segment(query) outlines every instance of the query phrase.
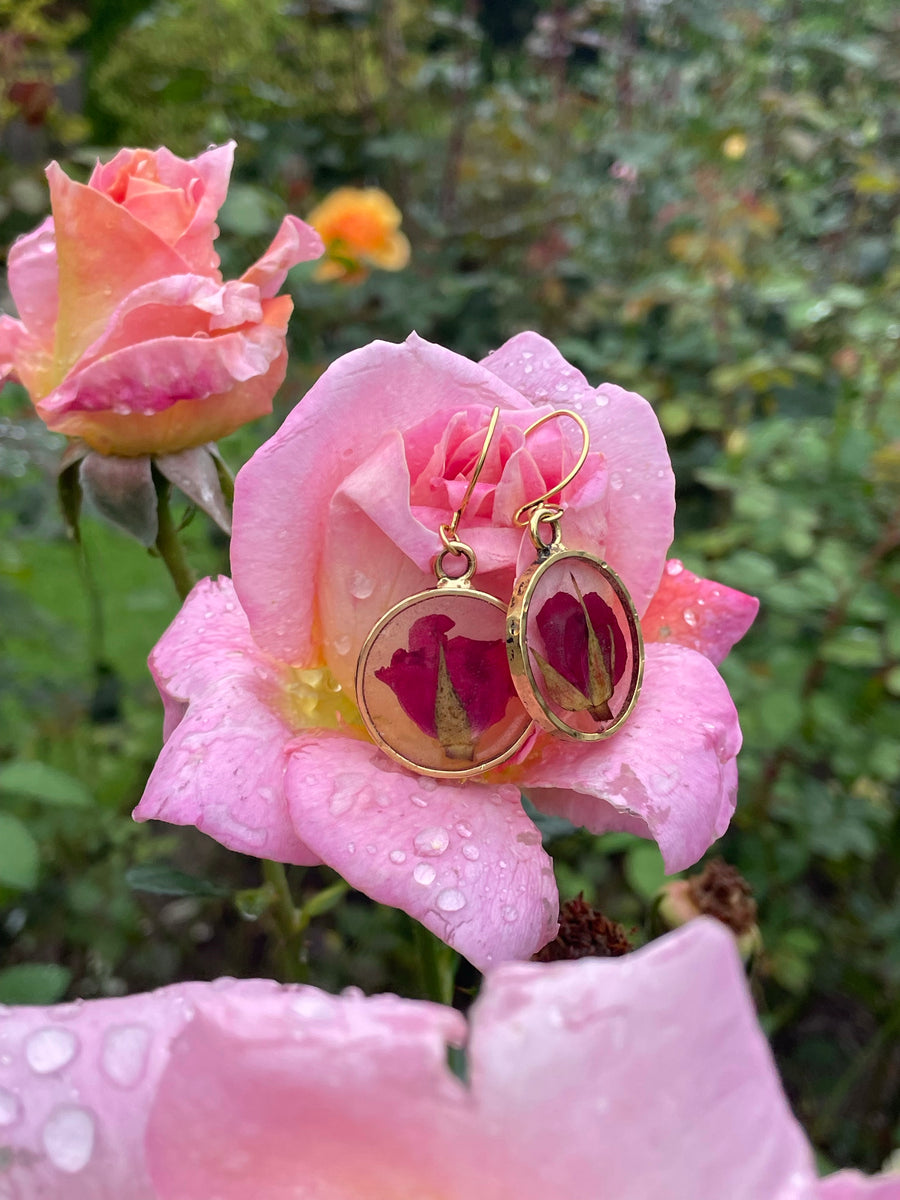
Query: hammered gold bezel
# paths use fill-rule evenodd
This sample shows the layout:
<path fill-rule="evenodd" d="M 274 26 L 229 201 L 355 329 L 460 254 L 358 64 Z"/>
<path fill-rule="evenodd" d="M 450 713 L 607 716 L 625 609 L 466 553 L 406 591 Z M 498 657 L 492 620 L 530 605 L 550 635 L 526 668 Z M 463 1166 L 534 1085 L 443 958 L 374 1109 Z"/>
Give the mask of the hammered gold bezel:
<path fill-rule="evenodd" d="M 539 554 L 538 560 L 520 576 L 509 605 L 507 617 L 507 653 L 514 685 L 525 709 L 539 727 L 550 732 L 560 733 L 575 740 L 589 742 L 605 740 L 617 732 L 633 710 L 641 691 L 644 670 L 645 656 L 640 620 L 630 595 L 619 575 L 604 561 L 585 551 L 571 550 L 551 545 Z M 621 603 L 636 650 L 637 663 L 624 707 L 612 723 L 603 729 L 592 733 L 578 730 L 567 724 L 550 709 L 537 682 L 525 639 L 531 601 L 537 584 L 548 569 L 564 560 L 574 560 L 587 563 L 605 578 Z"/>

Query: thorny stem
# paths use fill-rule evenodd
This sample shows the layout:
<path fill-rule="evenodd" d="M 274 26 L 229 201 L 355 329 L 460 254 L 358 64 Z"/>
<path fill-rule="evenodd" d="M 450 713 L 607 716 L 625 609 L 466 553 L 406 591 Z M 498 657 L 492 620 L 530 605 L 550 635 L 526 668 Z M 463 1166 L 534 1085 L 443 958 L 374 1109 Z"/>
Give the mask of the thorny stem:
<path fill-rule="evenodd" d="M 171 488 L 167 480 L 155 475 L 157 498 L 158 531 L 155 546 L 168 571 L 180 598 L 184 600 L 194 585 L 195 577 L 186 559 L 182 545 L 178 538 L 169 503 Z"/>

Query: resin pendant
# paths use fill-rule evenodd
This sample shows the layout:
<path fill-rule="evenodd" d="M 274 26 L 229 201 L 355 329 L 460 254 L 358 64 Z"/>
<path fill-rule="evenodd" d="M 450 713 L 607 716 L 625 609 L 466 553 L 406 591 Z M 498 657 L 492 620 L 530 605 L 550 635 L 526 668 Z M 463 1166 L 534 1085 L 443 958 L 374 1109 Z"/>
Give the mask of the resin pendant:
<path fill-rule="evenodd" d="M 472 588 L 469 582 L 475 568 L 475 557 L 470 548 L 454 542 L 435 562 L 439 585 L 400 602 L 380 619 L 370 633 L 359 655 L 356 676 L 357 703 L 366 727 L 377 744 L 394 759 L 417 773 L 438 777 L 463 778 L 482 773 L 506 760 L 520 748 L 532 727 L 531 717 L 524 711 L 511 676 L 505 648 L 507 607 L 495 598 Z M 457 579 L 443 575 L 442 561 L 447 552 L 466 555 L 468 569 Z"/>
<path fill-rule="evenodd" d="M 644 652 L 639 620 L 630 595 L 618 575 L 603 561 L 583 551 L 568 551 L 559 540 L 559 509 L 539 509 L 531 519 L 531 534 L 539 553 L 535 562 L 518 580 L 507 615 L 507 649 L 513 681 L 525 709 L 542 728 L 587 742 L 607 738 L 622 726 L 637 701 L 643 676 Z M 539 525 L 551 524 L 554 538 L 547 544 L 540 539 Z"/>

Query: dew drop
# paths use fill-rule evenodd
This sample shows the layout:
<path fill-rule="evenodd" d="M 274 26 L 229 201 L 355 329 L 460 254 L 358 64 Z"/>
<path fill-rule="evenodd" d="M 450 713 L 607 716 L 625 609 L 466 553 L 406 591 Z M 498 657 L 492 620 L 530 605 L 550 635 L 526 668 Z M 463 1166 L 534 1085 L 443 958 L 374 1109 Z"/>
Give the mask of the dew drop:
<path fill-rule="evenodd" d="M 345 656 L 349 653 L 351 646 L 351 639 L 349 635 L 343 635 L 334 640 L 332 644 L 336 653 L 341 656 Z"/>
<path fill-rule="evenodd" d="M 692 608 L 686 608 L 683 613 L 684 620 L 689 626 L 694 627 L 698 624 L 698 615 Z"/>
<path fill-rule="evenodd" d="M 465 844 L 462 848 L 462 853 L 465 858 L 471 861 L 476 861 L 480 855 L 478 848 L 474 845 L 470 844 Z"/>
<path fill-rule="evenodd" d="M 423 830 L 414 838 L 414 846 L 416 853 L 426 857 L 434 857 L 442 854 L 448 849 L 450 838 L 449 833 L 444 827 L 438 826 Z"/>
<path fill-rule="evenodd" d="M 621 490 L 624 485 L 624 478 L 619 472 L 613 472 L 610 476 L 609 482 L 610 486 L 613 490 Z"/>
<path fill-rule="evenodd" d="M 410 797 L 412 803 L 418 807 L 423 808 L 427 808 L 427 802 L 424 798 L 414 795 Z"/>
<path fill-rule="evenodd" d="M 446 888 L 437 895 L 435 902 L 437 907 L 444 912 L 454 912 L 458 911 L 464 907 L 466 903 L 465 897 L 458 889 L 452 888 Z"/>
<path fill-rule="evenodd" d="M 596 397 L 596 402 L 599 407 L 606 407 L 609 402 L 609 397 L 603 394 L 601 394 Z"/>
<path fill-rule="evenodd" d="M 511 923 L 517 920 L 519 915 L 518 911 L 514 906 L 508 905 L 503 908 L 502 913 L 503 918 L 507 923 Z"/>
<path fill-rule="evenodd" d="M 59 1070 L 69 1063 L 76 1054 L 78 1047 L 77 1037 L 68 1030 L 50 1027 L 35 1032 L 28 1039 L 25 1046 L 25 1057 L 30 1067 L 38 1074 L 48 1074 Z"/>
<path fill-rule="evenodd" d="M 5 1089 L 0 1088 L 0 1127 L 8 1126 L 15 1122 L 20 1115 L 21 1109 L 20 1103 L 16 1096 Z"/>
<path fill-rule="evenodd" d="M 333 795 L 329 803 L 329 810 L 332 815 L 339 816 L 347 812 L 352 806 L 354 801 L 354 797 L 352 793 L 348 791 L 340 791 Z"/>
<path fill-rule="evenodd" d="M 413 872 L 413 877 L 416 882 L 423 886 L 428 886 L 433 883 L 436 876 L 436 871 L 431 865 L 424 863 L 418 863 Z"/>
<path fill-rule="evenodd" d="M 45 1124 L 42 1134 L 43 1146 L 51 1163 L 61 1171 L 71 1174 L 81 1171 L 89 1162 L 93 1151 L 95 1128 L 94 1118 L 86 1109 L 73 1105 L 65 1105 L 56 1109 Z"/>
<path fill-rule="evenodd" d="M 55 239 L 47 238 L 48 239 L 43 239 L 38 242 L 38 248 L 40 253 L 45 254 L 53 253 L 55 249 Z"/>
<path fill-rule="evenodd" d="M 407 856 L 405 852 L 399 849 L 395 849 L 389 853 L 389 858 L 392 863 L 399 865 L 405 862 Z"/>
<path fill-rule="evenodd" d="M 356 849 L 355 842 L 348 842 L 347 846 L 347 850 L 349 854 L 354 854 Z"/>
<path fill-rule="evenodd" d="M 351 595 L 360 600 L 368 598 L 372 594 L 375 585 L 374 580 L 360 571 L 355 571 L 352 575 L 349 582 L 349 588 Z"/>
<path fill-rule="evenodd" d="M 456 824 L 456 831 L 460 837 L 467 839 L 472 836 L 472 829 L 466 824 L 461 822 Z"/>
<path fill-rule="evenodd" d="M 149 1032 L 145 1027 L 133 1025 L 113 1027 L 109 1029 L 105 1037 L 101 1057 L 101 1066 L 112 1082 L 123 1088 L 131 1088 L 139 1082 L 144 1072 L 150 1040 Z"/>
<path fill-rule="evenodd" d="M 684 569 L 683 564 L 679 559 L 672 559 L 667 562 L 665 568 L 666 573 L 671 576 L 676 576 L 682 573 Z"/>

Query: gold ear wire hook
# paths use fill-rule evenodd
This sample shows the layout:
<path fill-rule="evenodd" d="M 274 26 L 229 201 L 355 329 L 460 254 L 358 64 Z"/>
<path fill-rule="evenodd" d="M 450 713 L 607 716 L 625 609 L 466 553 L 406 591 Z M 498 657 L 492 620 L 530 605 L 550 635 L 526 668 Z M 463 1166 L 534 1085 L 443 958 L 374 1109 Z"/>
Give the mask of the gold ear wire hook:
<path fill-rule="evenodd" d="M 568 417 L 575 421 L 582 433 L 583 443 L 581 452 L 575 465 L 561 481 L 537 498 L 526 503 L 519 508 L 514 517 L 514 522 L 519 525 L 528 524 L 531 518 L 527 515 L 534 513 L 554 495 L 560 492 L 574 480 L 587 458 L 590 446 L 590 436 L 588 428 L 583 419 L 573 411 L 562 409 L 546 414 L 526 429 L 523 436 L 526 438 L 541 426 L 553 420 Z M 561 510 L 555 514 L 556 518 L 561 515 Z"/>
<path fill-rule="evenodd" d="M 501 407 L 497 406 L 493 410 L 487 429 L 482 449 L 473 471 L 472 476 L 459 506 L 453 515 L 450 522 L 441 526 L 439 531 L 444 547 L 454 553 L 464 552 L 456 547 L 461 546 L 456 537 L 458 527 L 467 507 L 486 460 L 499 417 Z"/>

